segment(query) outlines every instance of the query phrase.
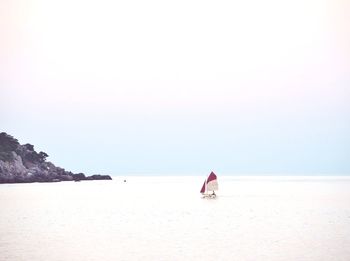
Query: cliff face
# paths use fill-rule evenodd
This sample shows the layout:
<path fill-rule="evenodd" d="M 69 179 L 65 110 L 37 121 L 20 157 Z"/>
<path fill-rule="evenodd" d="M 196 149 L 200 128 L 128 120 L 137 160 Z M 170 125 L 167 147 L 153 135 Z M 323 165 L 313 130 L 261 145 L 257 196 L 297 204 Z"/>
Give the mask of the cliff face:
<path fill-rule="evenodd" d="M 75 174 L 62 168 L 56 166 L 52 163 L 45 160 L 49 156 L 44 152 L 36 152 L 33 145 L 29 144 L 20 145 L 16 139 L 3 132 L 0 135 L 0 183 L 14 183 L 37 182 L 45 182 L 68 181 L 73 180 L 77 181 L 82 180 L 92 180 L 111 179 L 111 177 L 107 175 L 94 175 L 87 178 L 84 173 Z"/>

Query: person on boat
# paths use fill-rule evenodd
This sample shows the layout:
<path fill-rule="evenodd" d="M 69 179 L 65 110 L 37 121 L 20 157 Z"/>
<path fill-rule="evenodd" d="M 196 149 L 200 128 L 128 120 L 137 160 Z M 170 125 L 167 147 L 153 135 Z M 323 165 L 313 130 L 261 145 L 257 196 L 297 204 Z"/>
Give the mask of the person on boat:
<path fill-rule="evenodd" d="M 212 196 L 216 196 L 215 191 L 213 191 Z"/>

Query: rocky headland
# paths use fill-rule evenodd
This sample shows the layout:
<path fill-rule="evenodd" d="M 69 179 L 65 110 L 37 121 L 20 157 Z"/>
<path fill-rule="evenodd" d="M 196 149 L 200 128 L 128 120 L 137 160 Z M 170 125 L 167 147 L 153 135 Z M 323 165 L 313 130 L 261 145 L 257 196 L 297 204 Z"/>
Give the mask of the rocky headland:
<path fill-rule="evenodd" d="M 27 144 L 21 145 L 14 137 L 4 132 L 0 132 L 0 183 L 20 183 L 43 182 L 75 181 L 88 180 L 111 180 L 112 178 L 108 175 L 97 175 L 87 176 L 83 173 L 72 173 L 71 171 L 67 171 L 63 168 L 55 166 L 54 164 L 46 160 L 49 155 L 44 152 L 36 152 L 33 145 Z"/>

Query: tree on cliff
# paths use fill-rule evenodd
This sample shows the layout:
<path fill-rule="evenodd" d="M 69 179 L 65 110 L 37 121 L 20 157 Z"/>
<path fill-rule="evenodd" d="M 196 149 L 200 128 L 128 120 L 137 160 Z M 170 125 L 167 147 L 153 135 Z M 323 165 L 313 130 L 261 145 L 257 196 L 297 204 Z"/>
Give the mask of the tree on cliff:
<path fill-rule="evenodd" d="M 48 156 L 48 154 L 45 154 L 47 153 L 41 151 L 40 153 L 35 152 L 37 151 L 33 151 L 29 153 L 28 152 L 25 156 L 25 159 L 33 163 L 41 163 L 45 162 L 45 161 Z"/>
<path fill-rule="evenodd" d="M 10 161 L 14 158 L 13 157 L 12 151 L 16 151 L 19 145 L 19 143 L 17 139 L 16 139 L 4 132 L 1 132 L 0 135 L 0 160 L 5 161 Z"/>
<path fill-rule="evenodd" d="M 28 143 L 23 145 L 26 149 L 30 151 L 34 151 L 34 145 Z"/>

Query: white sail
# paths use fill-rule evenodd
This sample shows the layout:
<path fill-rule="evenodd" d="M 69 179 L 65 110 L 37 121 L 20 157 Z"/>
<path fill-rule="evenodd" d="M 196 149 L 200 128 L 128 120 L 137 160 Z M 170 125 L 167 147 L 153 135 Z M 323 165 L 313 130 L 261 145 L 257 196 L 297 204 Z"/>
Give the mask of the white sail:
<path fill-rule="evenodd" d="M 218 183 L 216 179 L 211 181 L 210 180 L 207 184 L 206 189 L 208 191 L 217 191 L 218 189 Z"/>

